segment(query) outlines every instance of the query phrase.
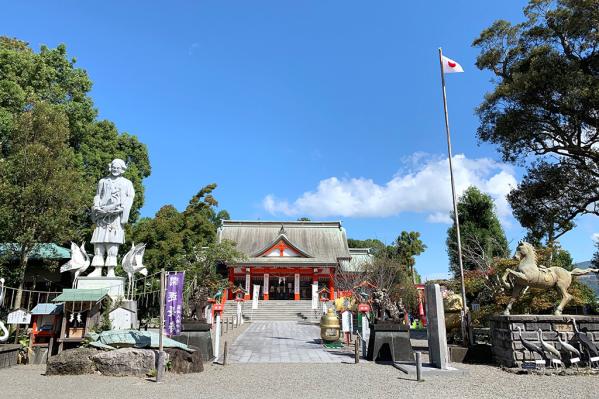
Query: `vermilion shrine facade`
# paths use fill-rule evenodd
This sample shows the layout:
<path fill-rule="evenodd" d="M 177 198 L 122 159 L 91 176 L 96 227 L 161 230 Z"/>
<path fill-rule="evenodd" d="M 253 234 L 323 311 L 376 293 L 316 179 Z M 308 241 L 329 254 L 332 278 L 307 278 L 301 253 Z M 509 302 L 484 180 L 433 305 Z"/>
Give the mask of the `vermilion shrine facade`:
<path fill-rule="evenodd" d="M 346 233 L 340 222 L 289 221 L 284 222 L 270 221 L 237 221 L 225 220 L 218 232 L 218 241 L 231 240 L 237 244 L 236 248 L 246 255 L 247 259 L 239 263 L 227 265 L 229 281 L 237 287 L 241 285 L 246 291 L 245 299 L 249 299 L 254 285 L 260 285 L 260 300 L 306 300 L 312 298 L 312 284 L 318 283 L 319 288 L 328 288 L 332 300 L 335 296 L 334 275 L 339 268 L 350 263 L 352 257 L 348 247 Z M 230 300 L 233 294 L 229 293 Z"/>

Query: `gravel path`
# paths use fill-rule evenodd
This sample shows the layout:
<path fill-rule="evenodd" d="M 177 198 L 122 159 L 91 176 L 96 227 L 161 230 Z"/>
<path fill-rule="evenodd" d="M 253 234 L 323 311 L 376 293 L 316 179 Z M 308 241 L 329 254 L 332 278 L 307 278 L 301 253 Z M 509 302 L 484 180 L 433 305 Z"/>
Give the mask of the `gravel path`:
<path fill-rule="evenodd" d="M 464 365 L 470 376 L 429 376 L 422 384 L 409 379 L 394 367 L 370 363 L 348 364 L 233 364 L 226 367 L 208 364 L 204 373 L 188 375 L 168 375 L 166 381 L 160 384 L 132 377 L 115 378 L 98 375 L 43 377 L 45 366 L 22 366 L 0 370 L 0 390 L 2 398 L 22 398 L 41 397 L 48 399 L 72 397 L 83 398 L 202 398 L 315 398 L 440 398 L 446 399 L 473 398 L 537 398 L 544 399 L 571 398 L 582 399 L 599 397 L 599 376 L 581 376 L 573 377 L 551 376 L 513 375 L 491 366 Z"/>

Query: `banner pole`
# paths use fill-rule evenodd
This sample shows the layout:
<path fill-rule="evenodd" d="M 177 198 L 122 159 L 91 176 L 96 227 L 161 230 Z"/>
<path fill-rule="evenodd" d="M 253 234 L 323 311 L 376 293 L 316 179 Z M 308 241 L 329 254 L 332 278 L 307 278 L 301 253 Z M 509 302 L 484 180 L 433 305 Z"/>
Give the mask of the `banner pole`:
<path fill-rule="evenodd" d="M 164 327 L 165 305 L 165 271 L 162 267 L 160 274 L 160 305 L 159 338 L 159 350 L 158 354 L 157 365 L 156 382 L 162 382 L 164 375 L 165 357 L 165 353 L 163 350 L 163 339 Z"/>
<path fill-rule="evenodd" d="M 460 229 L 458 211 L 452 163 L 452 153 L 448 113 L 444 73 L 443 67 L 442 48 L 439 48 L 439 57 L 444 111 L 446 135 L 447 139 L 448 156 L 453 205 L 458 251 L 458 258 L 460 270 L 461 293 L 463 304 L 463 308 L 461 320 L 461 327 L 464 346 L 468 346 L 468 324 L 467 320 L 468 316 L 468 309 L 466 301 L 464 278 Z"/>

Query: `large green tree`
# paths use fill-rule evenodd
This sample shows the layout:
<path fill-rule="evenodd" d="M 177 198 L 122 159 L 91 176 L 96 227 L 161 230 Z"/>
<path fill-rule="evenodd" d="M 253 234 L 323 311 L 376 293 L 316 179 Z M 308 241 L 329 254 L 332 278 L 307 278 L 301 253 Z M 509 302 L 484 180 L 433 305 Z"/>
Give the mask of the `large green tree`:
<path fill-rule="evenodd" d="M 9 252 L 8 257 L 18 260 L 17 270 L 13 270 L 19 287 L 15 301 L 15 308 L 20 306 L 24 278 L 30 255 L 38 243 L 61 242 L 69 240 L 75 233 L 77 225 L 76 218 L 84 211 L 90 191 L 77 164 L 76 156 L 69 144 L 69 124 L 65 112 L 59 107 L 42 102 L 35 102 L 30 109 L 17 115 L 12 122 L 12 128 L 4 137 L 3 145 L 7 148 L 6 155 L 0 158 L 0 236 Z"/>
<path fill-rule="evenodd" d="M 465 270 L 485 270 L 490 267 L 491 261 L 494 257 L 505 257 L 509 255 L 509 249 L 507 240 L 498 218 L 495 213 L 495 208 L 492 198 L 472 185 L 460 197 L 457 204 L 460 227 L 463 258 L 463 265 Z M 448 229 L 446 242 L 449 259 L 449 267 L 454 276 L 460 275 L 455 224 Z"/>
<path fill-rule="evenodd" d="M 527 167 L 527 174 L 517 189 L 509 196 L 517 217 L 534 236 L 545 236 L 549 242 L 572 227 L 574 218 L 582 214 L 599 214 L 599 32 L 599 0 L 531 0 L 524 10 L 526 21 L 514 25 L 504 20 L 496 21 L 472 43 L 481 50 L 476 66 L 493 73 L 495 86 L 477 110 L 481 123 L 478 133 L 480 140 L 497 144 L 504 159 Z"/>
<path fill-rule="evenodd" d="M 75 154 L 75 167 L 81 170 L 88 185 L 93 187 L 99 179 L 108 173 L 108 164 L 114 158 L 122 158 L 127 162 L 128 168 L 125 176 L 133 182 L 136 193 L 130 217 L 135 220 L 144 201 L 144 188 L 141 181 L 151 173 L 146 147 L 133 136 L 126 133 L 119 133 L 113 122 L 97 119 L 97 111 L 89 94 L 93 84 L 84 70 L 76 67 L 76 60 L 68 56 L 65 45 L 60 45 L 53 49 L 41 45 L 39 52 L 33 51 L 25 41 L 0 36 L 0 152 L 2 156 L 9 156 L 11 150 L 7 138 L 13 134 L 21 114 L 31 109 L 32 105 L 41 101 L 55 106 L 67 117 L 67 142 Z M 79 218 L 82 238 L 90 232 L 90 221 L 86 214 L 82 213 Z M 88 202 L 91 206 L 93 193 L 88 195 Z M 11 237 L 1 237 L 5 240 Z"/>

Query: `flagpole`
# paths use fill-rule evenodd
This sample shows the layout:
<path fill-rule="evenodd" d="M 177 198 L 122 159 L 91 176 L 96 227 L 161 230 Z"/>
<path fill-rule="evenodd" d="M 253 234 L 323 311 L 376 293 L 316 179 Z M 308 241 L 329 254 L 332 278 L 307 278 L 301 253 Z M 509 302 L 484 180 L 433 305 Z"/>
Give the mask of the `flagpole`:
<path fill-rule="evenodd" d="M 447 140 L 448 155 L 452 195 L 455 225 L 456 229 L 458 252 L 458 256 L 460 271 L 461 293 L 463 304 L 463 310 L 461 327 L 462 331 L 462 336 L 464 341 L 464 345 L 467 346 L 468 342 L 467 316 L 468 310 L 466 299 L 462 254 L 460 230 L 456 195 L 452 163 L 452 154 L 450 133 L 446 93 L 442 54 L 442 48 L 439 48 L 439 55 L 441 79 L 445 121 L 445 125 Z"/>

